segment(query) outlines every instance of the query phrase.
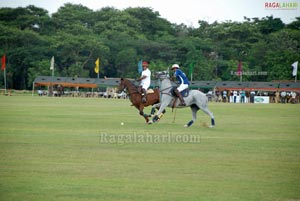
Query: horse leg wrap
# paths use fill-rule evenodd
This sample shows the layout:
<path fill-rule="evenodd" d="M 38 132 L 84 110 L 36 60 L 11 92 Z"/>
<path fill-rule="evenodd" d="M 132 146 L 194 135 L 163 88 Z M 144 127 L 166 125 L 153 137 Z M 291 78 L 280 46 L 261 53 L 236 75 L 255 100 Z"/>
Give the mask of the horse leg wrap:
<path fill-rule="evenodd" d="M 159 118 L 156 114 L 153 118 L 153 122 L 155 122 L 159 121 Z"/>
<path fill-rule="evenodd" d="M 153 108 L 152 107 L 150 115 L 153 116 L 151 115 L 155 115 L 154 114 L 156 110 L 157 109 Z"/>
<path fill-rule="evenodd" d="M 211 119 L 211 125 L 214 126 L 215 126 L 215 123 L 214 119 Z"/>
<path fill-rule="evenodd" d="M 195 122 L 192 120 L 188 122 L 187 127 L 189 127 Z"/>

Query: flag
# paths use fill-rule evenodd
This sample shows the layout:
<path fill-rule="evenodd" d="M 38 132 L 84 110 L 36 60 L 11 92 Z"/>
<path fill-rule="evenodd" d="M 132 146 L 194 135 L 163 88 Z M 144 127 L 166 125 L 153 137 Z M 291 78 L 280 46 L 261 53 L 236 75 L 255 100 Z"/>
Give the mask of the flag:
<path fill-rule="evenodd" d="M 53 55 L 51 59 L 50 70 L 54 70 L 54 66 L 55 60 L 54 62 L 54 57 Z"/>
<path fill-rule="evenodd" d="M 2 58 L 2 65 L 1 70 L 4 71 L 6 67 L 6 55 L 3 55 Z"/>
<path fill-rule="evenodd" d="M 99 58 L 95 61 L 95 68 L 94 69 L 95 73 L 97 73 L 98 75 L 99 71 L 99 67 L 100 63 Z"/>
<path fill-rule="evenodd" d="M 242 61 L 239 61 L 238 65 L 237 74 L 239 76 L 243 75 L 242 74 Z"/>
<path fill-rule="evenodd" d="M 294 76 L 298 76 L 297 75 L 298 61 L 294 62 L 291 66 L 293 67 L 292 75 Z"/>
<path fill-rule="evenodd" d="M 142 61 L 141 59 L 138 63 L 138 73 L 141 73 L 143 70 L 142 65 Z"/>

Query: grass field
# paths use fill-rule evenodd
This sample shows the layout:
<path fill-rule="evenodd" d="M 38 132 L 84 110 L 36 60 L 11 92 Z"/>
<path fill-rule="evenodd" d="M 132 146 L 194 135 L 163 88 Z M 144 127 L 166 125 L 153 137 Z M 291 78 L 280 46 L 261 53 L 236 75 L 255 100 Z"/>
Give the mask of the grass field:
<path fill-rule="evenodd" d="M 300 105 L 284 104 L 226 104 L 210 103 L 210 108 L 214 113 L 216 121 L 216 128 L 203 128 L 202 123 L 210 124 L 210 119 L 202 111 L 198 112 L 198 120 L 191 128 L 182 128 L 191 118 L 190 108 L 177 110 L 175 123 L 173 123 L 173 114 L 170 108 L 158 124 L 146 125 L 136 109 L 130 106 L 129 100 L 123 100 L 87 98 L 58 98 L 22 96 L 0 96 L 0 201 L 16 200 L 71 201 L 77 200 L 126 201 L 194 201 L 198 200 L 211 201 L 227 200 L 232 201 L 250 200 L 277 201 L 300 201 Z M 147 137 L 148 141 L 136 141 L 132 136 Z M 198 142 L 177 139 L 190 139 L 191 136 L 197 136 Z M 158 136 L 167 136 L 163 141 Z"/>

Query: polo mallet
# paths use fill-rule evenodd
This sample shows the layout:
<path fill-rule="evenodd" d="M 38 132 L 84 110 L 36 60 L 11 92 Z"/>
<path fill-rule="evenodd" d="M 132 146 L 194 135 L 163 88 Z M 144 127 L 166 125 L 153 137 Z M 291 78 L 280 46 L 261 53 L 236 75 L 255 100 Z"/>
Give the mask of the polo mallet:
<path fill-rule="evenodd" d="M 174 111 L 173 119 L 172 123 L 175 123 L 176 114 L 177 108 L 175 108 L 175 113 Z"/>

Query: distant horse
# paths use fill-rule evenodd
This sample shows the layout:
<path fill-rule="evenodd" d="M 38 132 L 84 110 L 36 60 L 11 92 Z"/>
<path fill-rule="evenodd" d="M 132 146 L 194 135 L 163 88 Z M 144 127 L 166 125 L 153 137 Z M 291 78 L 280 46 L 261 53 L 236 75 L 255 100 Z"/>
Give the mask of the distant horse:
<path fill-rule="evenodd" d="M 176 98 L 172 96 L 171 92 L 172 88 L 173 88 L 167 72 L 163 71 L 164 72 L 158 72 L 156 73 L 156 77 L 160 79 L 161 83 L 160 90 L 162 94 L 161 97 L 161 102 L 158 104 L 152 106 L 155 107 L 160 107 L 159 111 L 157 113 L 153 118 L 152 121 L 155 122 L 159 120 L 162 112 L 167 106 L 170 107 L 181 107 L 183 106 L 179 106 L 179 101 L 174 99 Z M 205 94 L 197 90 L 190 90 L 188 96 L 184 98 L 186 104 L 187 105 L 182 107 L 185 107 L 190 106 L 190 107 L 192 111 L 192 120 L 189 121 L 184 127 L 188 127 L 192 125 L 195 121 L 197 117 L 197 111 L 200 109 L 204 112 L 211 117 L 211 126 L 209 127 L 214 127 L 215 125 L 214 117 L 212 112 L 208 109 L 208 100 Z M 176 102 L 173 101 L 175 100 Z"/>
<path fill-rule="evenodd" d="M 129 97 L 130 101 L 131 101 L 133 106 L 134 106 L 139 110 L 139 114 L 144 117 L 147 123 L 152 123 L 152 121 L 149 121 L 149 117 L 153 116 L 152 115 L 148 115 L 143 112 L 144 108 L 150 105 L 158 104 L 160 100 L 160 98 L 159 89 L 154 89 L 152 94 L 147 92 L 147 99 L 146 103 L 143 103 L 142 100 L 142 96 L 138 89 L 138 87 L 134 85 L 131 81 L 127 79 L 121 78 L 121 80 L 118 89 L 119 91 L 123 91 L 125 89 L 127 90 L 127 94 Z M 153 107 L 151 113 L 152 114 L 154 114 L 155 111 L 155 107 Z M 162 110 L 161 112 L 163 113 L 166 111 Z M 159 108 L 157 107 L 156 107 L 157 110 Z"/>

